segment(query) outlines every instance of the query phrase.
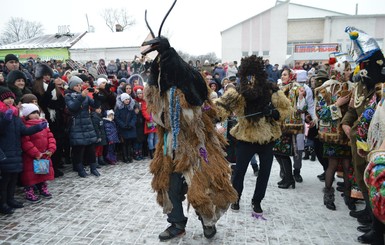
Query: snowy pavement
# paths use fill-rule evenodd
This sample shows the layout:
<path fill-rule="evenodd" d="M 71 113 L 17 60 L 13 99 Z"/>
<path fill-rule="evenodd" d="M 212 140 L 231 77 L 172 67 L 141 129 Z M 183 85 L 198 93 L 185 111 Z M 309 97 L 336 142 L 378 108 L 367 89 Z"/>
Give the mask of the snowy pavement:
<path fill-rule="evenodd" d="M 84 179 L 77 176 L 67 164 L 64 176 L 48 184 L 53 197 L 36 204 L 25 203 L 25 208 L 16 210 L 12 216 L 0 215 L 0 244 L 126 244 L 223 244 L 310 245 L 351 245 L 358 244 L 357 237 L 362 234 L 355 229 L 359 225 L 356 220 L 348 215 L 349 211 L 344 204 L 339 192 L 336 192 L 336 211 L 329 211 L 323 204 L 322 183 L 315 177 L 323 171 L 319 162 L 303 161 L 302 175 L 304 179 L 304 183 L 296 183 L 296 189 L 279 189 L 276 184 L 279 180 L 279 164 L 274 161 L 265 199 L 261 203 L 266 221 L 256 219 L 251 216 L 251 199 L 256 179 L 250 166 L 245 178 L 245 186 L 239 212 L 228 211 L 217 223 L 217 235 L 209 240 L 204 237 L 201 224 L 192 208 L 184 213 L 189 218 L 185 236 L 161 243 L 157 237 L 168 225 L 165 216 L 155 200 L 155 194 L 151 188 L 151 175 L 148 170 L 149 160 L 143 160 L 129 164 L 121 163 L 115 166 L 106 166 L 100 169 L 101 177 L 89 176 Z M 17 199 L 23 200 L 22 188 L 18 188 Z M 359 201 L 357 208 L 362 210 L 364 203 Z"/>

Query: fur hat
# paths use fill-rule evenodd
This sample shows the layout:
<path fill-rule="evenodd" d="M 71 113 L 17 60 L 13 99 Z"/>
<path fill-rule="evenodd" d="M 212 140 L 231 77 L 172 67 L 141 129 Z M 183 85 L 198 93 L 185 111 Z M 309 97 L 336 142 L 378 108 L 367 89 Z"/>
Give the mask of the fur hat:
<path fill-rule="evenodd" d="M 3 101 L 8 98 L 11 97 L 15 99 L 15 95 L 11 90 L 6 87 L 0 86 L 0 101 Z"/>
<path fill-rule="evenodd" d="M 25 94 L 21 97 L 20 102 L 23 103 L 32 103 L 34 99 L 35 100 L 37 101 L 38 100 L 37 97 L 33 94 Z"/>
<path fill-rule="evenodd" d="M 69 88 L 72 89 L 73 89 L 76 85 L 81 84 L 84 82 L 77 76 L 72 76 L 69 81 L 68 84 Z"/>
<path fill-rule="evenodd" d="M 27 78 L 23 72 L 19 70 L 14 70 L 10 72 L 7 77 L 7 83 L 10 84 L 14 84 L 16 80 L 21 79 L 23 79 L 25 83 L 27 80 Z"/>
<path fill-rule="evenodd" d="M 36 79 L 40 79 L 43 78 L 44 75 L 50 75 L 50 77 L 53 77 L 53 72 L 51 68 L 47 65 L 43 63 L 40 63 L 36 66 L 35 71 L 35 77 Z"/>
<path fill-rule="evenodd" d="M 107 110 L 106 113 L 107 116 L 112 115 L 110 114 L 114 115 L 115 114 L 113 110 Z"/>
<path fill-rule="evenodd" d="M 89 77 L 86 75 L 82 73 L 83 74 L 79 74 L 78 77 L 84 82 L 88 82 L 89 81 Z"/>
<path fill-rule="evenodd" d="M 307 80 L 307 72 L 304 70 L 297 70 L 295 71 L 297 75 L 297 82 L 306 82 Z"/>
<path fill-rule="evenodd" d="M 328 81 L 329 77 L 328 73 L 325 68 L 321 67 L 316 74 L 316 79 L 327 79 Z"/>
<path fill-rule="evenodd" d="M 17 55 L 11 54 L 7 54 L 5 57 L 5 61 L 4 62 L 5 64 L 10 61 L 14 60 L 18 62 L 19 62 L 19 59 L 15 56 Z"/>
<path fill-rule="evenodd" d="M 26 117 L 32 113 L 33 112 L 38 111 L 38 112 L 40 111 L 38 106 L 32 103 L 25 103 L 21 105 L 21 111 L 23 116 Z"/>
<path fill-rule="evenodd" d="M 102 78 L 98 78 L 96 82 L 98 87 L 99 86 L 103 83 L 103 82 L 108 83 L 107 79 L 100 77 Z"/>
<path fill-rule="evenodd" d="M 123 101 L 127 99 L 131 99 L 131 96 L 126 93 L 122 93 L 120 97 L 121 99 L 121 101 Z"/>

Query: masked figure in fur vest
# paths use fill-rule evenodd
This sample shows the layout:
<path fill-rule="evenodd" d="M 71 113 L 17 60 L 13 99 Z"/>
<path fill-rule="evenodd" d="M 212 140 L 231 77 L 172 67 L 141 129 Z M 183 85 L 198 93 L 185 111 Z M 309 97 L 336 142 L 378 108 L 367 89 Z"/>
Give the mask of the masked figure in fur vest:
<path fill-rule="evenodd" d="M 378 103 L 382 96 L 382 85 L 385 81 L 385 58 L 376 40 L 364 32 L 354 27 L 346 27 L 345 31 L 349 36 L 352 41 L 351 53 L 355 59 L 357 64 L 352 81 L 357 83 L 352 93 L 352 97 L 349 104 L 349 108 L 342 120 L 341 124 L 344 131 L 351 141 L 351 149 L 354 171 L 354 175 L 356 179 L 357 183 L 363 194 L 366 206 L 365 210 L 361 212 L 360 219 L 365 216 L 367 221 L 373 220 L 372 210 L 370 204 L 369 194 L 363 178 L 364 172 L 367 165 L 366 153 L 369 151 L 367 141 L 369 126 Z M 367 233 L 358 237 L 358 241 L 365 243 L 372 243 L 375 239 L 374 230 L 370 229 Z"/>
<path fill-rule="evenodd" d="M 168 217 L 167 221 L 172 224 L 158 236 L 163 241 L 185 234 L 187 219 L 184 215 L 182 202 L 187 192 L 187 200 L 195 210 L 203 226 L 203 233 L 206 238 L 212 238 L 216 233 L 216 222 L 227 210 L 230 204 L 238 199 L 230 181 L 230 169 L 223 150 L 226 142 L 223 136 L 216 132 L 215 123 L 217 110 L 208 97 L 208 87 L 200 73 L 187 64 L 170 45 L 167 39 L 161 35 L 162 24 L 157 38 L 148 25 L 146 17 L 147 25 L 154 39 L 144 42 L 142 46 L 149 46 L 141 53 L 145 55 L 156 50 L 158 54 L 151 66 L 151 73 L 144 91 L 144 97 L 147 103 L 147 112 L 152 114 L 153 120 L 157 125 L 157 131 L 159 139 L 155 150 L 154 157 L 150 165 L 150 170 L 153 175 L 152 187 L 157 193 L 157 201 L 163 208 Z M 176 3 L 175 1 L 168 14 Z"/>
<path fill-rule="evenodd" d="M 257 218 L 263 218 L 262 213 L 261 202 L 264 198 L 269 178 L 273 160 L 273 147 L 274 143 L 281 135 L 281 124 L 283 119 L 287 118 L 292 110 L 290 102 L 279 88 L 275 84 L 267 82 L 267 75 L 264 69 L 264 63 L 262 57 L 251 56 L 241 59 L 241 65 L 239 70 L 240 82 L 239 86 L 229 89 L 218 99 L 215 102 L 219 110 L 220 119 L 225 120 L 233 113 L 237 116 L 237 124 L 231 129 L 230 134 L 237 140 L 236 151 L 236 165 L 232 180 L 234 188 L 238 191 L 238 200 L 230 206 L 235 211 L 240 209 L 240 201 L 244 185 L 244 177 L 249 163 L 254 154 L 258 153 L 260 162 L 260 170 L 256 182 L 254 193 L 251 201 L 253 208 L 253 216 Z"/>

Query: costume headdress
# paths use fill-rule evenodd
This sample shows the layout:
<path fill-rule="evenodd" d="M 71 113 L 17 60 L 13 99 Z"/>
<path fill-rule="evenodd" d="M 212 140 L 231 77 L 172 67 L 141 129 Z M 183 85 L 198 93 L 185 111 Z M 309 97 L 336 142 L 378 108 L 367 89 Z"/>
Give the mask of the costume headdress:
<path fill-rule="evenodd" d="M 355 58 L 356 63 L 359 63 L 364 60 L 369 58 L 370 57 L 378 50 L 380 50 L 378 43 L 376 42 L 374 38 L 370 36 L 366 33 L 365 32 L 358 29 L 357 28 L 349 26 L 345 28 L 345 32 L 349 34 L 350 39 L 352 40 L 352 44 L 350 50 L 350 55 Z"/>

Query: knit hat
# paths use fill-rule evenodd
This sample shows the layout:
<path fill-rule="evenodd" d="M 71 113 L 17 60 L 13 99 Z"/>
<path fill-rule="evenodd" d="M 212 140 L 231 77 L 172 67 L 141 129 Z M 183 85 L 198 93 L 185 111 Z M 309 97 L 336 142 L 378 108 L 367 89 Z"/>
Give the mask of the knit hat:
<path fill-rule="evenodd" d="M 103 82 L 107 83 L 107 80 L 104 78 L 98 78 L 97 81 L 97 86 L 100 86 Z"/>
<path fill-rule="evenodd" d="M 77 85 L 81 84 L 84 82 L 77 76 L 72 76 L 69 81 L 68 84 L 69 88 L 72 89 Z"/>
<path fill-rule="evenodd" d="M 22 71 L 18 70 L 14 70 L 10 72 L 7 77 L 7 83 L 9 84 L 13 84 L 19 79 L 23 79 L 25 83 L 27 80 L 27 79 L 25 75 Z"/>
<path fill-rule="evenodd" d="M 136 94 L 142 94 L 143 92 L 143 90 L 141 89 L 137 89 Z"/>
<path fill-rule="evenodd" d="M 297 76 L 297 80 L 295 81 L 300 82 L 306 82 L 307 78 L 307 72 L 304 70 L 296 70 Z"/>
<path fill-rule="evenodd" d="M 328 73 L 325 68 L 321 67 L 316 74 L 316 79 L 320 79 L 324 78 L 325 79 L 329 79 Z"/>
<path fill-rule="evenodd" d="M 21 111 L 23 116 L 26 117 L 31 114 L 31 113 L 36 111 L 40 111 L 38 106 L 32 103 L 26 103 L 21 105 Z"/>
<path fill-rule="evenodd" d="M 18 62 L 19 62 L 19 59 L 13 54 L 7 54 L 5 57 L 5 64 L 10 61 L 14 60 Z"/>
<path fill-rule="evenodd" d="M 122 93 L 120 97 L 121 99 L 121 101 L 123 101 L 127 99 L 131 99 L 130 95 L 129 95 L 126 93 Z"/>
<path fill-rule="evenodd" d="M 35 100 L 37 101 L 38 100 L 36 96 L 33 94 L 24 94 L 21 98 L 21 100 L 20 98 L 21 103 L 32 103 L 34 99 Z"/>
<path fill-rule="evenodd" d="M 114 111 L 112 110 L 107 110 L 106 113 L 107 116 L 112 115 L 110 114 L 114 115 Z"/>
<path fill-rule="evenodd" d="M 15 99 L 15 95 L 11 90 L 6 87 L 2 87 L 1 85 L 0 90 L 0 101 L 3 101 L 8 98 L 11 97 Z"/>

